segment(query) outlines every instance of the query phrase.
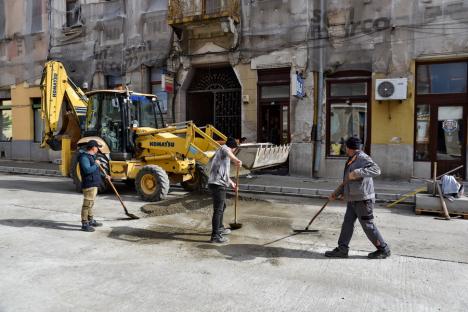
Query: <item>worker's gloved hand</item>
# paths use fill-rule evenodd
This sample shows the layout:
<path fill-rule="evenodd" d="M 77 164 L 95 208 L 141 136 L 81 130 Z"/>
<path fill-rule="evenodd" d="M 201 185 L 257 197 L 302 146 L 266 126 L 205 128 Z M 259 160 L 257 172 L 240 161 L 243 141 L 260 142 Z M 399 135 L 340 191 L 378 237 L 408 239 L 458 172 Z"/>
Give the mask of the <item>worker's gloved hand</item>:
<path fill-rule="evenodd" d="M 361 178 L 359 174 L 355 171 L 353 171 L 349 174 L 348 179 L 349 180 L 357 180 Z"/>

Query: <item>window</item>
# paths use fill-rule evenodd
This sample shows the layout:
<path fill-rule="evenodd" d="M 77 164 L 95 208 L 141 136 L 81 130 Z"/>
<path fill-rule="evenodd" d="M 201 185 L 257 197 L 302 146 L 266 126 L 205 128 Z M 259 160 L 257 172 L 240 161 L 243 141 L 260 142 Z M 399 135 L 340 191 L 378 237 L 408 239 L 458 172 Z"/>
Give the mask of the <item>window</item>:
<path fill-rule="evenodd" d="M 346 148 L 345 143 L 347 139 L 354 136 L 359 138 L 363 145 L 363 150 L 369 153 L 370 147 L 370 97 L 369 93 L 370 85 L 370 78 L 346 78 L 343 80 L 344 73 L 340 73 L 339 80 L 331 78 L 327 82 L 327 118 L 326 133 L 327 131 L 326 150 L 327 156 L 334 157 L 346 157 Z"/>
<path fill-rule="evenodd" d="M 10 99 L 0 99 L 0 141 L 11 141 L 12 139 L 12 116 L 11 105 L 12 103 Z"/>
<path fill-rule="evenodd" d="M 34 132 L 34 142 L 42 142 L 43 134 L 43 125 L 41 117 L 41 98 L 33 98 L 31 99 L 33 112 Z"/>
<path fill-rule="evenodd" d="M 457 62 L 455 63 L 422 64 L 417 66 L 417 94 L 431 94 L 454 93 L 466 93 L 467 77 L 467 62 Z"/>
<path fill-rule="evenodd" d="M 261 98 L 264 99 L 290 98 L 290 86 L 291 85 L 287 84 L 286 85 L 266 86 L 262 86 L 261 89 Z"/>
<path fill-rule="evenodd" d="M 122 89 L 123 87 L 123 81 L 122 76 L 117 76 L 109 75 L 107 76 L 106 77 L 107 87 L 110 89 Z"/>
<path fill-rule="evenodd" d="M 71 27 L 80 25 L 80 17 L 81 9 L 78 0 L 66 0 L 66 25 L 67 27 Z"/>
<path fill-rule="evenodd" d="M 162 113 L 167 113 L 168 105 L 168 101 L 170 100 L 171 96 L 166 92 L 162 89 L 162 79 L 163 69 L 157 68 L 151 68 L 151 93 L 157 96 L 157 97 L 159 101 L 160 108 Z"/>
<path fill-rule="evenodd" d="M 415 161 L 428 161 L 430 157 L 429 142 L 430 108 L 429 104 L 420 104 L 416 106 L 416 125 L 415 148 Z"/>
<path fill-rule="evenodd" d="M 330 105 L 330 121 L 329 156 L 346 156 L 345 141 L 350 137 L 354 136 L 359 137 L 364 144 L 366 143 L 366 136 L 367 130 L 366 126 L 367 112 L 367 103 L 334 103 Z"/>

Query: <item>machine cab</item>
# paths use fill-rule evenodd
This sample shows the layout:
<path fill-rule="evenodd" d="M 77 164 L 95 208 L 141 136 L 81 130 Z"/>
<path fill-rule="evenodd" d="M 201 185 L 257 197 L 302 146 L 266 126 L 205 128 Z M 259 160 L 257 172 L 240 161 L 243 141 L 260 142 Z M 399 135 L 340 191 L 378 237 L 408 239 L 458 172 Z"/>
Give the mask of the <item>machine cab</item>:
<path fill-rule="evenodd" d="M 95 136 L 101 137 L 105 141 L 109 148 L 111 153 L 111 159 L 116 160 L 127 160 L 131 159 L 135 152 L 135 140 L 134 133 L 130 128 L 137 127 L 141 127 L 160 128 L 164 127 L 164 122 L 157 97 L 153 95 L 134 93 L 125 91 L 113 90 L 111 91 L 95 91 L 88 93 L 89 103 L 86 121 L 84 125 L 84 137 Z"/>

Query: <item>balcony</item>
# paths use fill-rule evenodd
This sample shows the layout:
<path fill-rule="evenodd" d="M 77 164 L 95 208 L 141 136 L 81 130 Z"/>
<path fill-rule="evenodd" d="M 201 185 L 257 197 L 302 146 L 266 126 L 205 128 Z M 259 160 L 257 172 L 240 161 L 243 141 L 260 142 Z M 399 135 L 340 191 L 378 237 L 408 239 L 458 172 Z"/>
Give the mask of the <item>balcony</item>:
<path fill-rule="evenodd" d="M 237 22 L 239 21 L 240 13 L 240 0 L 169 0 L 168 17 L 168 25 L 175 25 L 225 17 L 232 17 Z"/>

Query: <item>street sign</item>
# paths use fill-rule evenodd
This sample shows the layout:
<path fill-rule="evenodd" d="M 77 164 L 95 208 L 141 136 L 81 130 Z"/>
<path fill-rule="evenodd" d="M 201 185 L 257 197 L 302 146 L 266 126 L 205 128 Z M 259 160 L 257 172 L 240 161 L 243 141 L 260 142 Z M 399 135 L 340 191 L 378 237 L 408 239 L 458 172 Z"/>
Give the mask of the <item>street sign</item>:
<path fill-rule="evenodd" d="M 174 78 L 166 74 L 163 74 L 161 78 L 161 84 L 162 90 L 169 93 L 173 93 L 174 89 Z"/>

